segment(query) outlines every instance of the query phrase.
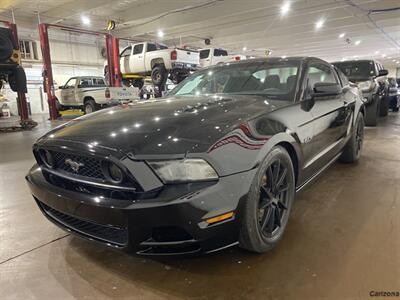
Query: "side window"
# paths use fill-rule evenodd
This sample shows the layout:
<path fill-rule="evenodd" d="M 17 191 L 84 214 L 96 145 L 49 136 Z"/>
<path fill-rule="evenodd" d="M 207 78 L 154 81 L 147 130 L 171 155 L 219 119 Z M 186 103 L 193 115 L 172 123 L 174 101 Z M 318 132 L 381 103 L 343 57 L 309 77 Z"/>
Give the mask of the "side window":
<path fill-rule="evenodd" d="M 92 79 L 90 78 L 81 78 L 80 80 L 79 87 L 88 87 L 92 86 Z"/>
<path fill-rule="evenodd" d="M 200 53 L 200 59 L 204 59 L 208 58 L 210 51 L 210 49 L 206 49 L 208 50 L 201 50 Z"/>
<path fill-rule="evenodd" d="M 65 88 L 68 89 L 70 89 L 75 88 L 76 82 L 76 78 L 72 78 L 65 84 Z"/>
<path fill-rule="evenodd" d="M 103 79 L 101 78 L 93 78 L 93 86 L 99 86 L 104 87 L 105 85 L 105 83 Z"/>
<path fill-rule="evenodd" d="M 334 74 L 333 69 L 329 66 L 322 64 L 311 64 L 307 72 L 308 83 L 308 87 L 307 88 L 312 91 L 316 83 L 321 83 L 319 82 L 328 83 L 333 83 L 337 84 L 338 83 L 335 75 Z"/>
<path fill-rule="evenodd" d="M 129 47 L 125 48 L 121 54 L 120 56 L 122 57 L 129 56 L 130 56 L 132 48 L 130 45 Z"/>
<path fill-rule="evenodd" d="M 214 49 L 214 56 L 228 56 L 228 54 L 226 50 L 220 49 Z"/>
<path fill-rule="evenodd" d="M 157 50 L 157 46 L 156 45 L 152 43 L 148 43 L 147 46 L 147 52 L 157 51 L 155 50 Z"/>
<path fill-rule="evenodd" d="M 143 52 L 143 48 L 144 44 L 138 44 L 134 46 L 133 51 L 133 55 L 141 54 Z"/>

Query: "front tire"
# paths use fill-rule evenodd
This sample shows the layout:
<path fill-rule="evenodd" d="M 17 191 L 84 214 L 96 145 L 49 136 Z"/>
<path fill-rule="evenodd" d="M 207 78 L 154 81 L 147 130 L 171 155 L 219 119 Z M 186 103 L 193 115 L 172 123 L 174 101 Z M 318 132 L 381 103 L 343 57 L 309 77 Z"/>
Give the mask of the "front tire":
<path fill-rule="evenodd" d="M 377 126 L 379 116 L 380 108 L 380 102 L 378 96 L 374 96 L 373 102 L 369 105 L 366 108 L 365 125 L 374 127 Z"/>
<path fill-rule="evenodd" d="M 283 147 L 279 146 L 275 146 L 267 155 L 259 169 L 253 181 L 249 195 L 241 210 L 241 222 L 239 242 L 241 247 L 250 251 L 259 253 L 263 253 L 272 249 L 281 239 L 285 230 L 295 195 L 295 180 L 293 164 L 289 155 Z"/>
<path fill-rule="evenodd" d="M 355 124 L 355 128 L 351 136 L 351 137 L 345 146 L 343 150 L 343 152 L 339 159 L 342 162 L 347 163 L 351 163 L 355 162 L 360 158 L 363 143 L 364 135 L 364 121 L 363 114 L 359 113 Z"/>
<path fill-rule="evenodd" d="M 155 86 L 159 86 L 160 87 L 164 86 L 166 82 L 168 77 L 168 73 L 164 65 L 157 65 L 152 69 L 151 76 L 152 81 Z"/>
<path fill-rule="evenodd" d="M 388 115 L 389 107 L 389 98 L 388 96 L 384 96 L 381 100 L 380 112 L 380 116 L 383 117 Z"/>

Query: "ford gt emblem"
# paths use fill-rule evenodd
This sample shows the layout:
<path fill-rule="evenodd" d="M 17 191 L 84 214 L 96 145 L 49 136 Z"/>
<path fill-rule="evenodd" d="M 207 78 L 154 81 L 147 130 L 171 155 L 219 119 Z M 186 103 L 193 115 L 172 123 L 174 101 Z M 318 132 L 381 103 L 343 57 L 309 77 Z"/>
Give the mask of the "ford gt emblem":
<path fill-rule="evenodd" d="M 85 164 L 74 161 L 73 160 L 68 158 L 69 159 L 65 159 L 65 164 L 69 166 L 73 171 L 77 173 L 79 171 L 80 167 L 83 167 L 84 165 Z"/>

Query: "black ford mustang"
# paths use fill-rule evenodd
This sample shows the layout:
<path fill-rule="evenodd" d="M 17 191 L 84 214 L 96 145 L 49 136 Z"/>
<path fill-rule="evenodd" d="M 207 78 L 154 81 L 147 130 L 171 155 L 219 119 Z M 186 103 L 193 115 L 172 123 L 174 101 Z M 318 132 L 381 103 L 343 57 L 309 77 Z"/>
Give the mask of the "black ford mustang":
<path fill-rule="evenodd" d="M 283 59 L 276 58 L 252 60 L 208 68 L 193 74 L 181 83 L 165 98 L 104 110 L 79 118 L 53 130 L 37 141 L 33 148 L 37 163 L 30 171 L 26 178 L 36 202 L 46 217 L 59 226 L 77 235 L 115 247 L 145 255 L 165 255 L 210 252 L 238 244 L 244 248 L 257 252 L 264 252 L 276 245 L 284 232 L 296 193 L 338 158 L 346 162 L 354 162 L 359 158 L 363 140 L 364 108 L 357 87 L 349 86 L 341 73 L 328 63 L 316 58 L 303 57 Z"/>

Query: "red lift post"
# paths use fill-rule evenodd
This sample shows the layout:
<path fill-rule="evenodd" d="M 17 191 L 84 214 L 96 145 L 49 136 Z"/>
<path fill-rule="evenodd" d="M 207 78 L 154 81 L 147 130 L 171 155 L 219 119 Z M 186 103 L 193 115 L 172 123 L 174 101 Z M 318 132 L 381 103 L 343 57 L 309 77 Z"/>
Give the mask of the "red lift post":
<path fill-rule="evenodd" d="M 39 24 L 39 34 L 43 60 L 43 79 L 48 99 L 50 115 L 50 120 L 56 120 L 59 116 L 56 105 L 56 98 L 54 92 L 54 84 L 51 59 L 49 38 L 48 35 L 48 31 L 49 27 L 55 28 L 67 31 L 85 34 L 101 36 L 105 36 L 107 53 L 109 81 L 112 87 L 121 87 L 121 77 L 119 59 L 119 40 L 111 35 L 106 33 L 88 30 L 53 24 L 41 23 L 43 24 Z"/>
<path fill-rule="evenodd" d="M 21 119 L 20 122 L 22 128 L 30 128 L 34 127 L 38 124 L 29 118 L 27 100 L 26 102 L 26 97 L 25 93 L 21 92 L 17 92 L 18 97 L 17 98 L 17 103 L 20 116 Z M 10 29 L 12 34 L 15 41 L 19 48 L 19 43 L 17 27 L 14 23 L 7 21 L 0 20 L 0 22 L 4 24 Z"/>

